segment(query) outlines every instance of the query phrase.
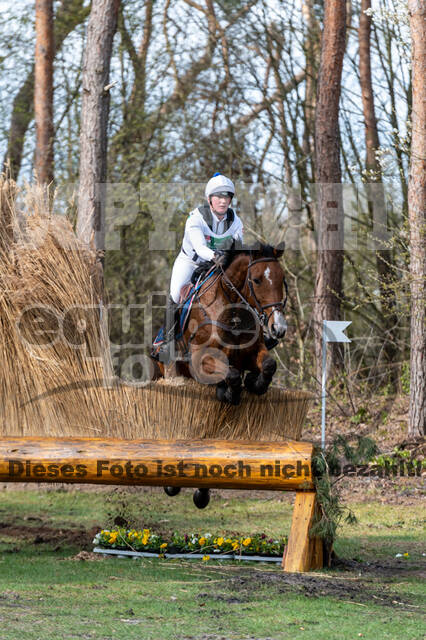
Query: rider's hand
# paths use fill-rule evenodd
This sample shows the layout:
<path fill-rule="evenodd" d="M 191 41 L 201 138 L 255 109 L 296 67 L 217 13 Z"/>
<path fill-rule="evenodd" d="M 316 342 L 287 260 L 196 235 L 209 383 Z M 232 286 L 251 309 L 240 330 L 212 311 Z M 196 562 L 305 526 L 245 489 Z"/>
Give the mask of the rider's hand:
<path fill-rule="evenodd" d="M 226 260 L 226 257 L 224 251 L 220 250 L 216 250 L 214 254 L 213 261 L 214 262 L 216 266 L 223 266 Z"/>

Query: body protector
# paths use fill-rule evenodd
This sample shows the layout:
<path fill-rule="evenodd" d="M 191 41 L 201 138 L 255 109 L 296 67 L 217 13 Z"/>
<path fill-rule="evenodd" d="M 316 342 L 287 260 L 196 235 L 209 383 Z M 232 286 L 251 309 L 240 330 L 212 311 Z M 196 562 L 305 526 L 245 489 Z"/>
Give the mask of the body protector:
<path fill-rule="evenodd" d="M 233 209 L 229 208 L 225 217 L 220 221 L 212 212 L 209 205 L 205 205 L 195 209 L 190 213 L 185 226 L 185 231 L 182 246 L 182 252 L 195 263 L 199 264 L 204 261 L 209 261 L 213 259 L 215 251 L 220 250 L 225 250 L 230 248 L 234 240 L 243 242 L 243 227 L 242 222 Z"/>

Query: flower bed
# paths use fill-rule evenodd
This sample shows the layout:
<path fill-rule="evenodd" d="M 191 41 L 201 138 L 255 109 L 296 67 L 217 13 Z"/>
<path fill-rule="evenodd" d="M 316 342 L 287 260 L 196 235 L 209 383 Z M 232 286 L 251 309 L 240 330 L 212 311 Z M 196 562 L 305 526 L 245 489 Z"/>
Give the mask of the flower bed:
<path fill-rule="evenodd" d="M 265 534 L 256 534 L 249 537 L 213 536 L 210 532 L 203 535 L 194 533 L 181 535 L 175 532 L 168 540 L 148 529 L 139 530 L 119 528 L 114 530 L 103 530 L 97 534 L 92 542 L 100 548 L 109 549 L 153 553 L 161 555 L 168 554 L 203 554 L 203 559 L 209 559 L 209 554 L 240 556 L 282 557 L 287 538 L 275 539 L 268 538 Z"/>

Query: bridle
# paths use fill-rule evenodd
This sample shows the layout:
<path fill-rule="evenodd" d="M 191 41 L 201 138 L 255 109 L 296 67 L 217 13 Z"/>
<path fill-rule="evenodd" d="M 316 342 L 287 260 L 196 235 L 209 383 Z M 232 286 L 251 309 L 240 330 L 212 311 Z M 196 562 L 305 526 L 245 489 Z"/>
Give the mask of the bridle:
<path fill-rule="evenodd" d="M 269 319 L 276 309 L 284 313 L 288 297 L 288 286 L 284 276 L 283 278 L 283 283 L 285 291 L 285 298 L 281 301 L 269 303 L 265 305 L 261 305 L 255 293 L 253 286 L 253 281 L 250 274 L 250 268 L 256 264 L 263 262 L 278 262 L 278 259 L 273 257 L 270 258 L 264 257 L 252 260 L 250 255 L 251 260 L 248 266 L 246 279 L 243 290 L 247 284 L 252 298 L 254 299 L 259 320 L 263 327 L 267 329 L 268 327 Z M 271 307 L 273 307 L 269 314 L 265 310 Z"/>
<path fill-rule="evenodd" d="M 278 259 L 274 257 L 264 257 L 253 260 L 250 251 L 250 261 L 247 268 L 247 272 L 242 291 L 247 287 L 255 303 L 254 307 L 247 299 L 237 288 L 227 275 L 222 266 L 220 266 L 220 271 L 214 279 L 207 286 L 198 297 L 198 298 L 214 285 L 219 277 L 225 296 L 229 298 L 223 286 L 224 283 L 240 300 L 243 306 L 247 308 L 250 312 L 254 312 L 259 323 L 263 328 L 265 332 L 269 335 L 268 321 L 275 310 L 280 310 L 284 312 L 287 303 L 288 295 L 288 286 L 284 276 L 283 283 L 285 291 L 285 298 L 283 300 L 262 305 L 256 295 L 253 286 L 253 281 L 250 274 L 251 267 L 260 262 L 278 262 Z M 188 341 L 188 345 L 191 343 L 199 329 L 206 325 L 214 325 L 237 336 L 248 331 L 227 325 L 217 320 L 211 320 L 202 305 L 201 306 L 205 319 L 191 335 Z M 265 309 L 272 308 L 268 314 Z M 212 270 L 216 269 L 213 266 Z M 207 276 L 211 271 L 210 269 Z"/>

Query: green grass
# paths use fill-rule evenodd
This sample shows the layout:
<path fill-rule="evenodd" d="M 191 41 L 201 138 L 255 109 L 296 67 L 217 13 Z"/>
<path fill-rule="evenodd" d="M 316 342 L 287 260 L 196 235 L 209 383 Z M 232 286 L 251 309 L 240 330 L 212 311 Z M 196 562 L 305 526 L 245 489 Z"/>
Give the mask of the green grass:
<path fill-rule="evenodd" d="M 237 532 L 247 534 L 263 530 L 271 536 L 288 533 L 292 511 L 289 494 L 241 494 L 226 492 L 223 497 L 215 496 L 207 509 L 201 512 L 193 507 L 190 490 L 171 500 L 158 490 L 81 491 L 39 490 L 2 490 L 0 541 L 0 640 L 83 638 L 91 639 L 186 640 L 221 640 L 305 638 L 316 640 L 370 638 L 375 639 L 422 639 L 421 607 L 424 589 L 420 581 L 424 534 L 422 518 L 419 508 L 379 504 L 351 504 L 359 519 L 358 526 L 345 526 L 336 547 L 340 557 L 359 560 L 351 570 L 325 570 L 311 574 L 285 574 L 276 566 L 252 563 L 243 565 L 183 560 L 135 560 L 102 558 L 85 562 L 74 557 L 82 548 L 91 549 L 91 538 L 96 527 L 109 525 L 118 513 L 137 526 L 147 525 L 163 531 Z M 395 559 L 395 554 L 409 552 L 410 558 Z"/>

